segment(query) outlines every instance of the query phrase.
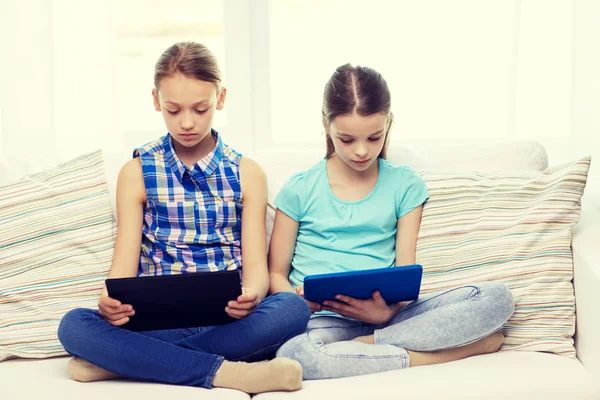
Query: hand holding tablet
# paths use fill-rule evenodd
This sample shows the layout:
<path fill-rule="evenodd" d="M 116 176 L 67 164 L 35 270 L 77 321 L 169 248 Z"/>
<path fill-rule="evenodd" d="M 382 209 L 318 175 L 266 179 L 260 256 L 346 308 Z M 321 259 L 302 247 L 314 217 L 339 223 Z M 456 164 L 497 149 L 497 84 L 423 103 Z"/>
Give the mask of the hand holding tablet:
<path fill-rule="evenodd" d="M 119 301 L 123 304 L 131 304 L 135 313 L 122 327 L 134 331 L 186 328 L 204 326 L 220 325 L 236 321 L 224 311 L 229 301 L 236 300 L 242 293 L 239 270 L 227 271 L 206 272 L 145 277 L 106 279 L 106 285 L 109 296 Z"/>

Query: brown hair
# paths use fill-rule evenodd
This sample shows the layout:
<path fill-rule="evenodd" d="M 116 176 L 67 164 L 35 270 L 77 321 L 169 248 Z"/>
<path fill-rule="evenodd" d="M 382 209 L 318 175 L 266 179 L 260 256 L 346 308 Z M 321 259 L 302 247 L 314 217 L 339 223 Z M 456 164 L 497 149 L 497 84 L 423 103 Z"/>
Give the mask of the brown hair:
<path fill-rule="evenodd" d="M 376 113 L 380 113 L 388 115 L 385 132 L 384 145 L 378 157 L 385 159 L 389 140 L 389 135 L 393 121 L 393 115 L 391 111 L 391 95 L 387 83 L 381 74 L 371 68 L 362 66 L 353 66 L 348 63 L 337 68 L 325 86 L 323 98 L 322 115 L 324 122 L 329 125 L 336 117 L 340 115 L 357 113 L 362 116 L 368 116 Z M 335 150 L 333 142 L 328 132 L 326 132 L 326 158 L 332 157 Z"/>
<path fill-rule="evenodd" d="M 216 57 L 206 46 L 195 42 L 179 42 L 166 49 L 160 57 L 155 66 L 154 83 L 156 90 L 158 90 L 160 82 L 163 78 L 172 76 L 178 73 L 188 77 L 208 82 L 212 82 L 216 84 L 218 93 L 221 89 L 221 74 Z"/>

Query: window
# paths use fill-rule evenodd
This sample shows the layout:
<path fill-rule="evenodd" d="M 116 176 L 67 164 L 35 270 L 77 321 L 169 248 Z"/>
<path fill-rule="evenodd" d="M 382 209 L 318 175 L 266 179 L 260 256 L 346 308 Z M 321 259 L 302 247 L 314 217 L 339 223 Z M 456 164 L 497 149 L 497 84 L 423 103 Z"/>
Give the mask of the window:
<path fill-rule="evenodd" d="M 381 72 L 388 82 L 392 93 L 392 109 L 396 118 L 392 140 L 428 140 L 490 139 L 512 137 L 527 138 L 539 136 L 564 137 L 569 136 L 569 92 L 571 85 L 570 55 L 571 49 L 571 5 L 567 2 L 550 4 L 541 1 L 461 0 L 388 1 L 384 0 L 289 0 L 270 1 L 268 17 L 271 130 L 264 146 L 288 146 L 293 143 L 309 146 L 322 143 L 320 112 L 324 84 L 336 67 L 348 62 L 370 66 Z"/>
<path fill-rule="evenodd" d="M 568 2 L 478 0 L 369 1 L 351 0 L 254 0 L 247 2 L 232 0 L 183 0 L 174 8 L 159 0 L 113 1 L 112 10 L 116 27 L 117 56 L 115 64 L 119 126 L 124 133 L 127 150 L 164 133 L 163 120 L 153 109 L 150 96 L 154 64 L 163 50 L 176 41 L 193 40 L 205 43 L 218 57 L 228 92 L 225 110 L 216 114 L 215 127 L 225 133 L 229 143 L 242 151 L 292 146 L 320 147 L 323 141 L 320 111 L 324 84 L 336 67 L 348 62 L 370 66 L 384 74 L 392 93 L 392 109 L 396 118 L 392 140 L 434 140 L 451 141 L 469 139 L 535 138 L 546 144 L 549 138 L 559 147 L 572 135 L 573 41 L 572 4 Z M 227 114 L 236 116 L 227 121 Z"/>
<path fill-rule="evenodd" d="M 505 134 L 509 96 L 510 61 L 512 41 L 512 1 L 425 1 L 421 2 L 372 0 L 368 2 L 340 0 L 271 1 L 271 53 L 273 136 L 274 142 L 321 142 L 320 109 L 324 84 L 336 67 L 347 62 L 370 66 L 381 72 L 388 82 L 392 93 L 393 111 L 396 117 L 395 134 L 404 138 L 438 138 L 450 129 L 464 138 L 501 137 Z M 477 18 L 464 18 L 465 12 Z"/>

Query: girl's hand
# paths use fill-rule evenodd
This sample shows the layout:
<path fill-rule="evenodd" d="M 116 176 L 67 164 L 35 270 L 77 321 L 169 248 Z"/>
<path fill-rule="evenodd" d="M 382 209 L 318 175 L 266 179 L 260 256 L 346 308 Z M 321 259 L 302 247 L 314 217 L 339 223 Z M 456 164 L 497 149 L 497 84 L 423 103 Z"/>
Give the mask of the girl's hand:
<path fill-rule="evenodd" d="M 225 309 L 226 313 L 233 318 L 238 319 L 243 319 L 254 311 L 260 302 L 257 293 L 251 288 L 242 288 L 242 294 L 238 296 L 236 300 L 229 301 L 227 306 Z"/>
<path fill-rule="evenodd" d="M 98 304 L 98 310 L 100 315 L 113 326 L 120 326 L 128 322 L 131 316 L 135 314 L 132 306 L 128 304 L 124 305 L 119 301 L 108 296 L 106 289 L 101 294 Z"/>
<path fill-rule="evenodd" d="M 314 312 L 321 311 L 322 308 L 320 304 L 311 301 L 305 300 L 309 308 L 312 315 Z M 296 290 L 296 292 L 300 297 L 304 298 L 304 293 L 303 286 L 297 286 L 295 290 Z"/>
<path fill-rule="evenodd" d="M 386 323 L 395 316 L 399 310 L 405 303 L 399 303 L 391 305 L 387 305 L 385 301 L 381 296 L 380 291 L 375 291 L 372 298 L 363 300 L 341 295 L 336 295 L 337 301 L 323 301 L 323 309 L 334 312 L 346 317 L 356 319 L 367 323 L 378 324 Z"/>

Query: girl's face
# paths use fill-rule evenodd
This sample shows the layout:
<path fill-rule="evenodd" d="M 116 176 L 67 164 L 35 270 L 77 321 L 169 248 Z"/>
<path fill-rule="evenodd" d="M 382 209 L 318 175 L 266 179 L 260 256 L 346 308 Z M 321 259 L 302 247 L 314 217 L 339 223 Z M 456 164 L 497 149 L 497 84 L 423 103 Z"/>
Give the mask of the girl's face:
<path fill-rule="evenodd" d="M 226 93 L 225 87 L 217 94 L 217 84 L 192 78 L 179 74 L 163 78 L 160 82 L 159 90 L 153 89 L 153 94 L 155 109 L 162 112 L 166 126 L 173 139 L 182 146 L 188 148 L 193 148 L 210 134 L 213 122 L 215 111 L 223 109 Z"/>
<path fill-rule="evenodd" d="M 337 116 L 328 126 L 325 126 L 326 130 L 330 136 L 335 148 L 335 154 L 351 168 L 356 171 L 361 172 L 366 170 L 377 160 L 385 142 L 385 132 L 388 115 L 378 113 L 367 116 L 362 116 L 354 113 Z"/>

